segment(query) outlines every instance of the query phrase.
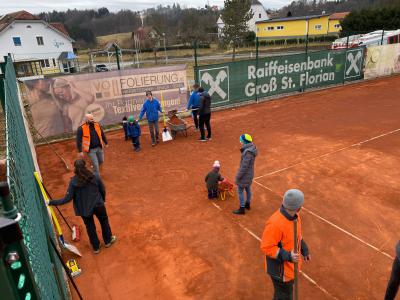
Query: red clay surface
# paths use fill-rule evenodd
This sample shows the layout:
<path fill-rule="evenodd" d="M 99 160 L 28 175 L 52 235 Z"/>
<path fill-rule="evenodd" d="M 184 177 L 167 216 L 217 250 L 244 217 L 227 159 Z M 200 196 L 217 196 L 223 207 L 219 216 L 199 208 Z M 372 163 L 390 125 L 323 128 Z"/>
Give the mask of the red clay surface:
<path fill-rule="evenodd" d="M 264 272 L 264 261 L 257 238 L 261 236 L 265 221 L 280 206 L 281 196 L 288 188 L 300 188 L 306 194 L 305 208 L 302 212 L 304 238 L 308 242 L 313 260 L 302 269 L 308 277 L 300 276 L 300 299 L 382 299 L 390 272 L 392 260 L 386 254 L 393 256 L 400 226 L 399 209 L 400 190 L 399 181 L 400 131 L 396 131 L 364 143 L 351 146 L 400 128 L 400 76 L 310 93 L 250 106 L 212 113 L 213 140 L 206 143 L 197 143 L 198 134 L 193 132 L 186 138 L 179 135 L 176 140 L 151 148 L 147 128 L 143 128 L 142 153 L 133 153 L 131 143 L 123 141 L 122 132 L 108 133 L 110 145 L 105 154 L 106 160 L 102 174 L 107 190 L 107 207 L 113 232 L 118 236 L 118 242 L 109 249 L 102 248 L 100 255 L 92 255 L 85 230 L 82 239 L 77 245 L 84 255 L 78 262 L 83 271 L 76 281 L 85 299 L 272 299 L 273 287 Z M 253 186 L 252 210 L 244 216 L 235 216 L 230 212 L 238 206 L 237 198 L 214 202 L 219 208 L 206 199 L 204 177 L 211 167 L 214 160 L 221 160 L 223 175 L 233 180 L 239 161 L 239 135 L 245 132 L 251 134 L 259 150 L 256 167 L 256 180 Z M 62 164 L 46 145 L 37 149 L 44 182 L 56 198 L 64 195 L 71 173 L 66 172 Z M 71 163 L 76 157 L 74 140 L 53 145 Z M 83 224 L 79 218 L 73 215 L 72 203 L 61 208 L 71 223 Z M 64 224 L 65 235 L 70 236 Z"/>

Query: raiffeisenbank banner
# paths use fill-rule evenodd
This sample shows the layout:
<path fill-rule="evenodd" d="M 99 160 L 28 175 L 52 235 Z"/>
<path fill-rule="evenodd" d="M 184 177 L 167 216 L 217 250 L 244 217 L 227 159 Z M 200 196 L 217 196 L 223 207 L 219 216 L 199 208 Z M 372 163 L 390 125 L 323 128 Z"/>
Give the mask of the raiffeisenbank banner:
<path fill-rule="evenodd" d="M 104 125 L 114 124 L 122 121 L 122 117 L 132 115 L 137 119 L 143 104 L 146 99 L 145 92 L 150 90 L 153 94 L 164 106 L 166 112 L 173 109 L 181 110 L 185 108 L 187 101 L 187 90 L 186 65 L 177 65 L 156 68 L 136 69 L 96 73 L 73 75 L 24 81 L 26 93 L 23 94 L 29 104 L 30 111 L 36 128 L 43 136 L 52 136 L 75 131 L 84 121 L 85 113 L 92 113 L 97 121 Z"/>
<path fill-rule="evenodd" d="M 212 100 L 213 105 L 228 105 L 239 101 L 254 100 L 256 96 L 260 98 L 297 91 L 304 89 L 321 86 L 340 83 L 344 81 L 353 80 L 362 78 L 362 72 L 364 53 L 364 48 L 358 48 L 356 49 L 312 52 L 307 54 L 301 54 L 265 57 L 258 60 L 250 60 L 203 66 L 198 67 L 196 72 L 202 87 L 209 90 Z"/>
<path fill-rule="evenodd" d="M 392 44 L 388 45 L 371 46 L 367 48 L 367 51 L 364 74 L 366 79 L 376 78 L 376 77 L 392 75 L 393 74 L 400 73 L 400 44 Z"/>

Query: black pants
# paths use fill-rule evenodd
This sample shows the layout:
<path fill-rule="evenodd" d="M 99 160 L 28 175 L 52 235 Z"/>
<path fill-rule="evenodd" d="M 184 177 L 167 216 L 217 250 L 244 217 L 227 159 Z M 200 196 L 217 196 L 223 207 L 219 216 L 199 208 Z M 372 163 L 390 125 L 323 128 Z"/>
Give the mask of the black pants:
<path fill-rule="evenodd" d="M 194 122 L 196 130 L 197 129 L 199 129 L 199 123 L 198 110 L 194 110 L 192 111 L 192 115 Z"/>
<path fill-rule="evenodd" d="M 140 149 L 140 137 L 138 136 L 136 137 L 131 137 L 132 141 L 132 144 L 134 148 L 134 150 L 136 150 Z"/>
<path fill-rule="evenodd" d="M 210 125 L 211 113 L 207 114 L 201 115 L 199 117 L 199 122 L 201 137 L 201 139 L 205 139 L 205 132 L 204 125 L 206 126 L 207 130 L 207 138 L 211 138 L 211 127 Z"/>
<path fill-rule="evenodd" d="M 128 127 L 124 125 L 123 127 L 125 139 L 126 142 L 128 139 L 127 128 Z"/>
<path fill-rule="evenodd" d="M 93 217 L 95 214 L 100 223 L 101 227 L 103 240 L 105 244 L 111 243 L 111 238 L 112 234 L 105 206 L 103 204 L 102 206 L 96 207 L 93 212 L 93 215 L 86 217 L 82 216 L 83 221 L 84 221 L 89 238 L 91 244 L 94 250 L 98 250 L 100 246 L 100 242 L 97 235 L 96 230 L 96 226 Z"/>
<path fill-rule="evenodd" d="M 400 283 L 400 261 L 398 257 L 397 256 L 394 260 L 392 268 L 391 276 L 389 280 L 384 300 L 394 300 L 398 291 Z"/>
<path fill-rule="evenodd" d="M 273 283 L 274 289 L 274 293 L 273 300 L 292 300 L 293 298 L 293 290 L 294 280 L 287 282 L 282 282 L 271 278 Z"/>
<path fill-rule="evenodd" d="M 218 190 L 210 190 L 209 188 L 208 193 L 208 198 L 211 199 L 218 198 Z"/>

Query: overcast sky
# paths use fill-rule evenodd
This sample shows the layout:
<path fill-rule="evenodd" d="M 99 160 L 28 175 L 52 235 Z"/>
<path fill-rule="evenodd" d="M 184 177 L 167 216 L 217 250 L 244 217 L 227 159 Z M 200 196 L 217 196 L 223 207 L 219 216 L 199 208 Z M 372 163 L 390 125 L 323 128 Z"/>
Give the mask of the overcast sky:
<path fill-rule="evenodd" d="M 102 7 L 106 7 L 111 11 L 117 11 L 121 9 L 141 10 L 147 8 L 155 7 L 161 4 L 162 6 L 171 5 L 174 3 L 178 3 L 183 7 L 204 7 L 205 4 L 216 5 L 222 8 L 224 0 L 176 0 L 166 1 L 158 0 L 96 0 L 0 0 L 0 15 L 20 10 L 26 10 L 32 13 L 39 13 L 39 12 L 56 10 L 61 11 L 69 9 L 96 9 Z M 279 8 L 292 2 L 294 0 L 262 0 L 260 1 L 266 9 L 271 8 Z"/>

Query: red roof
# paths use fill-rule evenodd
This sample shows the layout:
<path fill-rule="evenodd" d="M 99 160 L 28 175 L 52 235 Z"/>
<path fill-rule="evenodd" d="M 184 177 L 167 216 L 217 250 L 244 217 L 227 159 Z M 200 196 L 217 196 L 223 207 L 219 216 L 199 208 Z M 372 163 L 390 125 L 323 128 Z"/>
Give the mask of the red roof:
<path fill-rule="evenodd" d="M 62 23 L 48 23 L 53 27 L 67 36 L 69 36 L 69 33 L 68 32 Z"/>
<path fill-rule="evenodd" d="M 342 12 L 338 13 L 335 13 L 329 16 L 329 19 L 332 20 L 341 20 L 345 18 L 350 12 Z"/>
<path fill-rule="evenodd" d="M 0 32 L 6 28 L 13 22 L 17 20 L 31 20 L 40 21 L 42 20 L 38 17 L 26 11 L 22 10 L 23 11 L 19 11 L 11 13 L 5 15 L 0 18 Z M 59 31 L 68 37 L 69 37 L 69 35 L 63 24 L 59 23 L 50 23 L 49 26 Z"/>

